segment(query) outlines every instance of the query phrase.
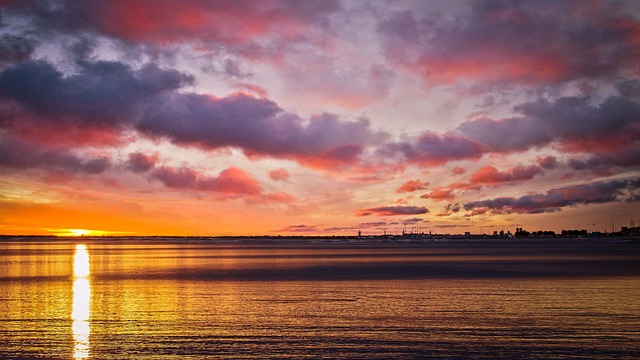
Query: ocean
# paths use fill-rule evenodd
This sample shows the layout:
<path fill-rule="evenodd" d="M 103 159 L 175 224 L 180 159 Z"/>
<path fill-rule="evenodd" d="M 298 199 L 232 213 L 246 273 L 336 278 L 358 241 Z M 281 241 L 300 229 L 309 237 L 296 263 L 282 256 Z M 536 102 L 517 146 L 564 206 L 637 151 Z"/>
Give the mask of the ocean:
<path fill-rule="evenodd" d="M 141 358 L 164 359 L 213 358 L 230 359 L 303 358 L 386 359 L 439 358 L 510 359 L 519 358 L 569 359 L 590 358 L 607 359 L 640 358 L 640 239 L 539 239 L 419 240 L 407 242 L 350 239 L 230 238 L 67 238 L 7 237 L 0 239 L 0 359 L 121 359 Z"/>

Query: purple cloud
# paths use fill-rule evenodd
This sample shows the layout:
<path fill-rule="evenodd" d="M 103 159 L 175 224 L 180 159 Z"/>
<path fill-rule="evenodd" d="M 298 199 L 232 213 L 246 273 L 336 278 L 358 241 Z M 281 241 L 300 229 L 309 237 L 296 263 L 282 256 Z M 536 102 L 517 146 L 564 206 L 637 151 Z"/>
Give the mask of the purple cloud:
<path fill-rule="evenodd" d="M 151 178 L 158 179 L 166 186 L 170 188 L 204 190 L 233 196 L 256 196 L 262 193 L 262 189 L 258 181 L 245 172 L 237 168 L 233 167 L 224 170 L 217 176 L 213 177 L 202 174 L 194 170 L 185 167 L 177 169 L 169 167 L 160 167 L 153 170 L 150 174 Z"/>
<path fill-rule="evenodd" d="M 63 170 L 78 173 L 95 174 L 99 174 L 104 172 L 111 167 L 112 163 L 110 158 L 106 156 L 81 156 L 64 147 L 48 147 L 38 144 L 11 137 L 5 136 L 0 138 L 0 166 L 18 169 L 23 169 L 40 168 L 52 170 Z"/>
<path fill-rule="evenodd" d="M 150 155 L 146 155 L 142 153 L 137 152 L 129 155 L 129 158 L 127 162 L 127 168 L 134 172 L 147 172 L 153 169 L 158 161 L 158 155 L 156 154 Z"/>
<path fill-rule="evenodd" d="M 192 77 L 173 70 L 162 70 L 152 64 L 135 71 L 120 62 L 80 62 L 80 73 L 73 75 L 65 76 L 48 63 L 41 61 L 30 61 L 5 68 L 0 74 L 0 99 L 16 101 L 39 116 L 38 120 L 56 122 L 63 121 L 72 125 L 113 128 L 134 122 L 138 111 L 151 99 L 164 92 L 175 90 L 192 81 Z"/>
<path fill-rule="evenodd" d="M 588 170 L 609 169 L 613 167 L 622 167 L 626 168 L 640 166 L 640 147 L 632 146 L 631 147 L 610 153 L 597 153 L 587 157 L 575 158 L 568 159 L 568 165 L 575 170 Z"/>
<path fill-rule="evenodd" d="M 560 143 L 565 149 L 573 151 L 591 151 L 595 145 L 605 149 L 620 147 L 634 143 L 640 135 L 640 103 L 613 95 L 598 105 L 592 105 L 590 97 L 563 97 L 554 101 L 542 100 L 521 104 L 514 109 L 523 116 L 497 120 L 483 118 L 464 122 L 457 127 L 457 131 L 466 137 L 487 145 L 492 151 L 499 152 L 524 151 L 530 148 L 543 146 L 555 141 Z"/>
<path fill-rule="evenodd" d="M 386 134 L 369 130 L 369 120 L 363 118 L 353 121 L 340 120 L 337 116 L 329 114 L 314 116 L 306 123 L 296 115 L 285 112 L 272 101 L 241 94 L 237 94 L 224 98 L 214 98 L 206 95 L 174 93 L 170 95 L 160 96 L 147 109 L 137 126 L 139 130 L 148 135 L 166 137 L 179 144 L 197 146 L 210 149 L 222 147 L 238 147 L 253 155 L 261 155 L 290 158 L 324 157 L 351 161 L 360 154 L 362 144 L 369 143 L 386 138 Z"/>
<path fill-rule="evenodd" d="M 356 216 L 369 216 L 373 215 L 378 216 L 388 216 L 411 215 L 427 214 L 429 211 L 426 207 L 411 206 L 382 206 L 384 207 L 379 207 L 359 210 L 356 212 Z"/>
<path fill-rule="evenodd" d="M 560 211 L 563 207 L 591 204 L 617 202 L 624 195 L 626 190 L 632 191 L 640 188 L 640 182 L 629 180 L 615 180 L 607 182 L 597 182 L 551 189 L 546 194 L 539 194 L 527 195 L 519 197 L 500 197 L 488 200 L 484 200 L 471 202 L 464 204 L 464 210 L 482 213 L 489 211 L 500 214 L 523 213 L 531 214 Z"/>
<path fill-rule="evenodd" d="M 612 77 L 635 71 L 640 54 L 637 44 L 637 29 L 640 22 L 632 15 L 624 12 L 613 2 L 586 3 L 579 1 L 546 1 L 524 2 L 486 0 L 471 2 L 469 11 L 453 14 L 437 13 L 424 16 L 421 12 L 406 10 L 389 12 L 379 26 L 378 31 L 388 59 L 397 63 L 433 82 L 453 82 L 467 80 L 489 83 L 494 86 L 507 86 L 515 84 L 555 84 L 575 79 Z"/>
<path fill-rule="evenodd" d="M 385 156 L 392 156 L 398 153 L 402 154 L 408 162 L 415 163 L 424 166 L 432 166 L 441 165 L 450 161 L 468 159 L 476 159 L 482 156 L 487 149 L 479 142 L 467 138 L 454 133 L 439 134 L 429 131 L 415 138 L 409 138 L 402 142 L 393 142 L 383 146 L 379 153 Z"/>
<path fill-rule="evenodd" d="M 528 166 L 517 166 L 501 172 L 492 166 L 486 166 L 479 169 L 471 175 L 469 180 L 470 186 L 483 185 L 498 185 L 503 183 L 507 183 L 520 181 L 529 180 L 543 172 L 543 169 L 535 165 Z"/>
<path fill-rule="evenodd" d="M 65 76 L 49 64 L 41 61 L 31 61 L 9 67 L 0 72 L 0 100 L 16 102 L 26 111 L 35 115 L 11 122 L 15 115 L 2 108 L 3 126 L 14 132 L 15 123 L 47 123 L 49 127 L 60 126 L 96 129 L 106 132 L 118 132 L 135 129 L 149 136 L 166 138 L 178 144 L 211 149 L 226 147 L 239 147 L 250 156 L 267 156 L 293 159 L 307 165 L 331 167 L 337 164 L 351 164 L 357 162 L 365 145 L 380 142 L 388 137 L 387 133 L 371 131 L 369 121 L 363 117 L 351 122 L 330 114 L 319 114 L 306 120 L 283 110 L 273 101 L 241 94 L 220 98 L 199 94 L 176 91 L 193 80 L 190 76 L 171 70 L 164 70 L 150 64 L 136 71 L 119 62 L 80 62 L 79 74 Z"/>

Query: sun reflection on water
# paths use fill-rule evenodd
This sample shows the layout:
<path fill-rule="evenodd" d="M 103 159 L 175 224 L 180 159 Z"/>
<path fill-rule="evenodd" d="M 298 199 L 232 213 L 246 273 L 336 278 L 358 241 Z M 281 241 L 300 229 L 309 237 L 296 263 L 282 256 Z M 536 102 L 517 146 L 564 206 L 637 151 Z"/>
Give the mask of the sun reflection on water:
<path fill-rule="evenodd" d="M 89 358 L 90 348 L 90 312 L 91 286 L 88 276 L 90 275 L 89 254 L 86 245 L 80 244 L 75 247 L 74 262 L 73 304 L 71 316 L 73 321 L 72 328 L 74 343 L 74 359 L 85 359 Z"/>

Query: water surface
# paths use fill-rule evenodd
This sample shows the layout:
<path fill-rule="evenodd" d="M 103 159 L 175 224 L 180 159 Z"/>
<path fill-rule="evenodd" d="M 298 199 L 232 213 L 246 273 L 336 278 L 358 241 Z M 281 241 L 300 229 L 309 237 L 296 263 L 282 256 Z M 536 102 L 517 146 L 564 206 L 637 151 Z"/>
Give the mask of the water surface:
<path fill-rule="evenodd" d="M 489 240 L 478 242 L 431 242 L 407 244 L 339 243 L 218 243 L 214 241 L 109 239 L 77 241 L 64 240 L 5 239 L 0 245 L 0 358 L 280 358 L 533 358 L 639 358 L 640 352 L 640 243 L 632 240 L 591 239 L 583 240 Z"/>

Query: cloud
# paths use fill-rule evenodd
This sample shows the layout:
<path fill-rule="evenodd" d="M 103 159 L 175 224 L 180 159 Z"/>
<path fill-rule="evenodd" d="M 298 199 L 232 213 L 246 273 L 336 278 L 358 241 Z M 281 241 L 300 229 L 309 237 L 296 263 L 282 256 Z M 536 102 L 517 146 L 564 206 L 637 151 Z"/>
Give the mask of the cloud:
<path fill-rule="evenodd" d="M 30 61 L 3 69 L 0 73 L 0 99 L 19 104 L 21 108 L 18 112 L 6 104 L 0 111 L 9 131 L 27 133 L 34 137 L 47 138 L 45 133 L 54 130 L 62 132 L 72 129 L 95 135 L 86 138 L 105 143 L 105 139 L 112 141 L 125 131 L 135 130 L 152 138 L 166 138 L 177 144 L 210 149 L 233 147 L 243 149 L 248 156 L 258 157 L 262 156 L 292 159 L 308 166 L 328 169 L 357 164 L 365 145 L 382 141 L 387 138 L 388 134 L 371 130 L 369 120 L 363 117 L 353 121 L 344 120 L 335 115 L 326 113 L 313 116 L 306 120 L 283 110 L 273 101 L 240 93 L 221 98 L 182 91 L 182 87 L 192 82 L 192 77 L 174 70 L 166 70 L 153 65 L 147 65 L 137 70 L 118 62 L 80 62 L 78 73 L 65 76 L 50 64 L 40 61 Z"/>
<path fill-rule="evenodd" d="M 174 70 L 164 70 L 150 64 L 138 70 L 133 70 L 128 66 L 121 63 L 104 61 L 79 63 L 79 73 L 65 76 L 50 64 L 42 61 L 30 61 L 5 68 L 0 74 L 0 99 L 15 101 L 39 116 L 37 120 L 53 122 L 63 122 L 71 126 L 81 126 L 113 128 L 128 124 L 134 121 L 141 106 L 161 93 L 178 89 L 194 80 L 190 76 Z"/>
<path fill-rule="evenodd" d="M 60 1 L 54 6 L 44 2 L 15 1 L 4 5 L 11 15 L 27 16 L 31 21 L 39 26 L 40 31 L 66 33 L 95 33 L 133 43 L 162 44 L 190 41 L 199 38 L 205 44 L 230 47 L 239 47 L 239 50 L 255 50 L 258 45 L 255 39 L 269 35 L 276 38 L 291 39 L 301 35 L 311 25 L 323 22 L 326 16 L 340 9 L 339 3 L 334 0 L 320 2 L 310 1 L 264 1 L 259 4 L 251 1 L 238 1 L 204 2 L 196 0 L 182 0 L 180 7 L 169 1 L 142 0 L 134 2 L 121 1 L 91 2 Z"/>
<path fill-rule="evenodd" d="M 495 186 L 504 183 L 506 183 L 529 180 L 543 172 L 543 169 L 535 165 L 525 166 L 517 166 L 501 172 L 494 167 L 489 165 L 479 169 L 470 176 L 469 180 L 470 186 L 481 185 L 488 185 Z"/>
<path fill-rule="evenodd" d="M 514 108 L 523 116 L 496 120 L 484 118 L 467 121 L 457 126 L 457 131 L 464 136 L 484 144 L 494 152 L 524 151 L 533 147 L 540 147 L 556 142 L 565 150 L 575 152 L 601 150 L 614 150 L 634 144 L 640 136 L 640 103 L 618 96 L 610 96 L 598 105 L 593 105 L 591 97 L 564 97 L 551 101 L 543 99 L 522 104 Z"/>
<path fill-rule="evenodd" d="M 584 157 L 575 157 L 568 160 L 567 162 L 570 167 L 575 170 L 591 170 L 610 169 L 614 167 L 620 167 L 627 168 L 640 166 L 640 147 L 636 146 L 631 146 L 631 147 L 608 153 L 599 153 Z"/>
<path fill-rule="evenodd" d="M 459 202 L 454 204 L 447 204 L 441 213 L 437 214 L 437 216 L 441 217 L 445 216 L 449 216 L 455 213 L 458 213 L 461 209 Z"/>
<path fill-rule="evenodd" d="M 425 194 L 421 195 L 421 198 L 430 199 L 437 201 L 451 200 L 455 198 L 454 189 L 449 188 L 446 186 L 441 186 L 435 188 L 431 191 Z"/>
<path fill-rule="evenodd" d="M 396 189 L 396 193 L 413 192 L 420 190 L 424 190 L 429 184 L 425 182 L 423 182 L 419 180 L 410 180 L 406 182 L 397 190 Z"/>
<path fill-rule="evenodd" d="M 555 84 L 575 79 L 612 77 L 634 71 L 640 56 L 638 41 L 640 23 L 633 15 L 622 12 L 615 2 L 586 3 L 578 1 L 545 2 L 519 2 L 487 0 L 471 2 L 469 10 L 454 14 L 438 13 L 424 16 L 419 12 L 409 10 L 391 11 L 379 25 L 378 32 L 388 59 L 423 77 L 430 82 L 450 83 L 468 80 L 502 86 L 517 84 Z"/>
<path fill-rule="evenodd" d="M 220 200 L 241 198 L 249 203 L 260 204 L 292 204 L 296 199 L 293 195 L 281 192 L 266 193 L 258 181 L 246 172 L 236 167 L 230 167 L 222 171 L 216 176 L 210 176 L 187 167 L 176 168 L 165 166 L 149 168 L 148 177 L 157 180 L 167 187 L 180 190 L 193 190 L 209 192 L 218 196 Z M 150 162 L 154 160 L 140 154 L 134 154 L 128 161 L 130 170 L 139 172 L 144 168 L 151 166 Z"/>
<path fill-rule="evenodd" d="M 243 94 L 236 94 L 223 98 L 215 98 L 207 95 L 176 93 L 158 97 L 143 115 L 137 127 L 141 131 L 150 136 L 163 136 L 178 144 L 197 146 L 207 149 L 213 149 L 223 147 L 237 147 L 242 149 L 250 156 L 269 156 L 294 159 L 301 162 L 322 167 L 326 161 L 329 165 L 348 164 L 355 162 L 362 151 L 362 145 L 386 138 L 386 133 L 370 131 L 368 119 L 362 118 L 355 121 L 345 121 L 332 114 L 322 114 L 311 117 L 308 122 L 295 115 L 284 111 L 270 100 L 256 98 Z"/>
<path fill-rule="evenodd" d="M 39 144 L 25 141 L 21 139 L 6 136 L 0 137 L 0 166 L 16 169 L 28 169 L 39 168 L 51 170 L 62 170 L 74 173 L 97 174 L 101 174 L 111 167 L 112 163 L 110 156 L 83 156 L 63 147 L 46 147 Z"/>
<path fill-rule="evenodd" d="M 158 179 L 166 186 L 170 188 L 204 190 L 226 195 L 231 197 L 248 196 L 256 196 L 262 193 L 262 189 L 258 181 L 242 170 L 234 167 L 227 168 L 214 177 L 204 175 L 194 170 L 185 167 L 177 169 L 170 167 L 160 167 L 153 170 L 150 174 L 151 178 Z"/>
<path fill-rule="evenodd" d="M 556 157 L 552 156 L 548 156 L 544 157 L 537 157 L 537 162 L 540 167 L 546 170 L 551 170 L 557 168 L 559 165 Z"/>
<path fill-rule="evenodd" d="M 489 212 L 500 214 L 510 214 L 515 213 L 524 214 L 533 214 L 560 211 L 563 207 L 590 204 L 595 204 L 608 203 L 620 201 L 626 190 L 637 190 L 640 185 L 637 181 L 626 180 L 615 180 L 607 182 L 596 182 L 551 189 L 546 194 L 539 194 L 527 195 L 519 197 L 500 197 L 488 200 L 477 201 L 466 203 L 463 208 L 467 211 L 472 211 L 472 215 Z"/>
<path fill-rule="evenodd" d="M 318 225 L 312 225 L 298 224 L 296 225 L 290 225 L 283 228 L 275 231 L 275 232 L 282 233 L 316 233 L 323 232 L 316 226 Z"/>
<path fill-rule="evenodd" d="M 434 166 L 441 165 L 450 161 L 468 159 L 478 159 L 488 150 L 481 143 L 451 132 L 442 134 L 429 131 L 415 137 L 407 137 L 403 142 L 391 142 L 381 147 L 380 154 L 384 156 L 392 156 L 399 153 L 409 162 L 417 164 L 421 166 Z"/>
<path fill-rule="evenodd" d="M 279 168 L 268 172 L 270 173 L 269 174 L 269 175 L 272 180 L 279 181 L 285 181 L 289 179 L 290 175 L 288 171 L 283 168 Z"/>
<path fill-rule="evenodd" d="M 6 33 L 0 34 L 0 64 L 5 63 L 21 62 L 27 60 L 31 55 L 35 48 L 36 43 L 35 39 L 31 39 Z"/>
<path fill-rule="evenodd" d="M 521 166 L 517 166 L 501 171 L 491 165 L 487 165 L 478 169 L 472 174 L 466 182 L 461 181 L 455 182 L 445 185 L 435 187 L 429 192 L 421 195 L 421 198 L 430 199 L 435 201 L 454 200 L 457 191 L 475 190 L 479 190 L 483 187 L 495 187 L 530 180 L 536 176 L 544 173 L 544 169 L 537 165 Z M 546 162 L 551 162 L 547 158 Z"/>
<path fill-rule="evenodd" d="M 129 158 L 127 162 L 127 168 L 134 172 L 147 172 L 153 169 L 156 165 L 158 161 L 158 154 L 146 155 L 142 153 L 137 152 L 129 155 Z"/>
<path fill-rule="evenodd" d="M 406 161 L 422 166 L 438 166 L 451 161 L 477 159 L 488 153 L 505 153 L 520 152 L 547 146 L 556 146 L 562 150 L 575 153 L 620 154 L 631 154 L 633 149 L 637 148 L 640 135 L 640 103 L 620 96 L 609 96 L 597 104 L 591 96 L 576 97 L 570 96 L 558 98 L 552 101 L 544 99 L 522 103 L 513 109 L 519 116 L 496 120 L 485 117 L 472 119 L 461 123 L 454 131 L 441 134 L 430 131 L 416 137 L 405 137 L 403 141 L 390 142 L 381 146 L 379 152 L 381 156 L 392 157 L 400 153 Z M 491 174 L 495 176 L 502 176 L 503 180 L 531 177 L 544 169 L 549 170 L 559 166 L 556 157 L 538 158 L 540 168 L 533 167 L 512 169 L 516 173 L 508 174 Z M 619 162 L 625 164 L 633 163 L 632 156 L 625 155 Z"/>
<path fill-rule="evenodd" d="M 369 216 L 373 215 L 378 216 L 389 216 L 410 215 L 426 214 L 430 211 L 425 207 L 409 206 L 384 206 L 382 207 L 372 208 L 359 210 L 356 212 L 356 216 Z"/>
<path fill-rule="evenodd" d="M 282 63 L 276 63 L 281 76 L 286 82 L 287 89 L 292 97 L 299 101 L 310 102 L 319 102 L 336 105 L 346 109 L 359 109 L 377 102 L 387 97 L 395 79 L 394 72 L 384 65 L 374 64 L 367 67 L 361 66 L 347 66 L 336 58 L 335 54 L 326 55 L 315 51 L 294 51 L 286 54 L 286 60 Z M 311 72 L 315 76 L 306 76 Z"/>

